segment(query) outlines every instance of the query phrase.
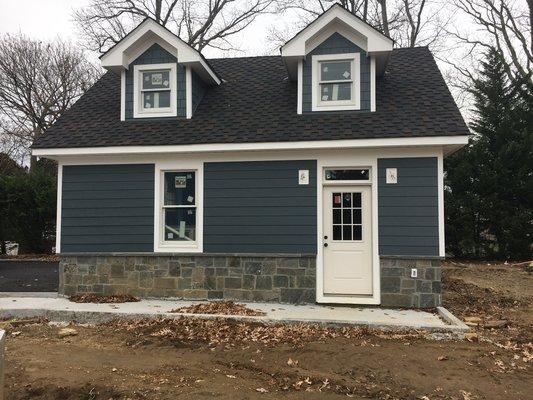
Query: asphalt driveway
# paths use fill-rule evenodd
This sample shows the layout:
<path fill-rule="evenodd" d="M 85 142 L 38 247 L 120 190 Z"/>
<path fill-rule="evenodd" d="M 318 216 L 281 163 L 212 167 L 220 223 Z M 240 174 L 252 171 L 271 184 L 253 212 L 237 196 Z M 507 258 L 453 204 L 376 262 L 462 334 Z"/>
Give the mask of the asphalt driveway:
<path fill-rule="evenodd" d="M 58 262 L 32 261 L 16 261 L 0 260 L 0 292 L 56 292 L 58 289 Z"/>

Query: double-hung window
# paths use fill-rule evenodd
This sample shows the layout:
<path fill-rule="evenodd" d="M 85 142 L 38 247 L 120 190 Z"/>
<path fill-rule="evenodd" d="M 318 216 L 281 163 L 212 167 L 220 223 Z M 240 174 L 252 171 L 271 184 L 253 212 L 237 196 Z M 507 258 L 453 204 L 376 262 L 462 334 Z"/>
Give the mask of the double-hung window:
<path fill-rule="evenodd" d="M 134 103 L 135 117 L 156 117 L 177 116 L 176 99 L 176 92 L 177 88 L 176 77 L 176 64 L 168 63 L 170 64 L 162 64 L 140 65 L 134 67 Z"/>
<path fill-rule="evenodd" d="M 351 110 L 360 108 L 360 55 L 356 53 L 354 54 L 328 55 L 321 55 L 313 56 L 313 66 L 312 70 L 313 80 L 313 110 Z"/>
<path fill-rule="evenodd" d="M 180 171 L 164 171 L 162 176 L 163 184 L 161 218 L 162 222 L 161 226 L 162 242 L 163 245 L 175 245 L 180 246 L 195 245 L 197 241 L 197 194 L 196 171 L 186 170 Z"/>

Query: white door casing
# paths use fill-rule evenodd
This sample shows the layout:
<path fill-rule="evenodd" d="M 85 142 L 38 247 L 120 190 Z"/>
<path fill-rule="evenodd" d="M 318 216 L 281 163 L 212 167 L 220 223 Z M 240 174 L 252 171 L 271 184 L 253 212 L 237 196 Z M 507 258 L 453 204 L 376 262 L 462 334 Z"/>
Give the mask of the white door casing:
<path fill-rule="evenodd" d="M 324 295 L 369 296 L 373 294 L 372 216 L 372 193 L 370 185 L 324 186 L 323 191 L 323 250 L 324 264 L 323 269 Z"/>

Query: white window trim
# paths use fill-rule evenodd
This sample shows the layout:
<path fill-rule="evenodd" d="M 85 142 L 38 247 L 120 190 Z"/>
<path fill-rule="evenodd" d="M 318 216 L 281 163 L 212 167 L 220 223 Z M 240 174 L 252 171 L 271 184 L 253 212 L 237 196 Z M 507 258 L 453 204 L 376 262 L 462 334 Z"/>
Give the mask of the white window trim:
<path fill-rule="evenodd" d="M 134 65 L 133 90 L 133 102 L 134 118 L 166 117 L 172 117 L 177 116 L 177 67 L 176 63 L 167 63 L 163 64 Z M 162 111 L 153 111 L 156 109 L 149 111 L 143 110 L 140 101 L 141 100 L 140 95 L 141 89 L 140 80 L 143 72 L 155 70 L 160 70 L 163 69 L 169 69 L 170 71 L 169 75 L 170 85 L 170 107 Z"/>
<path fill-rule="evenodd" d="M 345 53 L 344 54 L 312 55 L 312 111 L 331 111 L 354 110 L 360 110 L 360 83 L 361 79 L 360 68 L 360 53 Z M 339 101 L 321 102 L 319 85 L 320 79 L 320 71 L 319 64 L 323 61 L 345 61 L 347 60 L 352 61 L 352 75 L 353 79 L 352 89 L 353 99 L 350 101 Z"/>
<path fill-rule="evenodd" d="M 155 165 L 154 216 L 154 252 L 203 253 L 203 163 L 180 163 L 162 162 Z M 163 228 L 164 224 L 163 199 L 164 201 L 164 172 L 180 171 L 195 172 L 196 179 L 195 184 L 196 230 L 196 239 L 194 242 L 186 241 L 165 241 Z"/>

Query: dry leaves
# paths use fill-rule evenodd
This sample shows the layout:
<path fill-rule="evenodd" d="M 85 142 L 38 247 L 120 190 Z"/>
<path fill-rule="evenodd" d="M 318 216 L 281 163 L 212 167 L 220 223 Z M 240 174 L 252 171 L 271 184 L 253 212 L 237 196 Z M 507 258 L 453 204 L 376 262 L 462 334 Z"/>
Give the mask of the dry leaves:
<path fill-rule="evenodd" d="M 343 338 L 352 339 L 365 337 L 368 341 L 367 335 L 377 335 L 381 338 L 397 339 L 397 333 L 388 334 L 377 330 L 373 330 L 366 327 L 349 327 L 337 328 L 306 324 L 294 324 L 264 325 L 257 323 L 235 321 L 221 318 L 205 319 L 190 317 L 177 317 L 179 318 L 128 320 L 118 320 L 105 324 L 114 327 L 118 330 L 125 330 L 136 333 L 140 337 L 151 336 L 177 343 L 192 343 L 196 342 L 205 343 L 212 347 L 222 345 L 229 347 L 240 346 L 244 344 L 257 343 L 269 346 L 284 344 L 296 346 L 300 346 L 311 341 L 323 341 L 334 338 Z M 416 334 L 412 333 L 408 336 L 413 339 Z M 421 338 L 425 335 L 421 332 L 417 336 Z"/>
<path fill-rule="evenodd" d="M 182 307 L 169 311 L 175 313 L 205 314 L 233 315 L 256 316 L 263 316 L 267 314 L 259 310 L 250 309 L 243 304 L 236 303 L 232 301 L 213 301 L 206 303 L 201 303 Z"/>
<path fill-rule="evenodd" d="M 90 293 L 86 293 L 84 294 L 77 294 L 70 297 L 69 298 L 70 301 L 78 303 L 116 303 L 135 302 L 139 302 L 140 298 L 135 296 L 129 295 L 109 295 L 107 296 Z"/>
<path fill-rule="evenodd" d="M 298 364 L 298 360 L 294 360 L 291 358 L 289 358 L 287 362 L 287 365 L 290 366 L 297 366 Z"/>

